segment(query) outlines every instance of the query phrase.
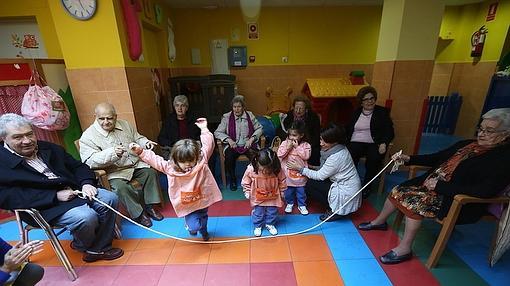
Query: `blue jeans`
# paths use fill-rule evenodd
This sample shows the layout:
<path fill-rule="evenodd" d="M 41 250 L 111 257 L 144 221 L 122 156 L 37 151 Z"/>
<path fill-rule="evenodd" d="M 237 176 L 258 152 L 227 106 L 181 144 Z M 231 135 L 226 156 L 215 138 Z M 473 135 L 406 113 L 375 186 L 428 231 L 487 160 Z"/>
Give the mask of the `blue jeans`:
<path fill-rule="evenodd" d="M 294 204 L 294 197 L 296 197 L 298 205 L 299 206 L 306 206 L 306 201 L 307 197 L 306 195 L 304 186 L 298 186 L 300 187 L 292 186 L 288 186 L 284 193 L 285 195 L 285 200 L 287 204 Z"/>
<path fill-rule="evenodd" d="M 208 212 L 208 208 L 204 208 L 193 212 L 189 214 L 184 217 L 186 225 L 188 226 L 188 230 L 191 232 L 200 232 L 203 236 L 203 234 L 207 233 Z"/>
<path fill-rule="evenodd" d="M 112 242 L 114 235 L 114 231 L 116 214 L 104 206 L 96 202 L 91 202 L 71 209 L 55 220 L 55 225 L 60 225 L 65 227 L 70 231 L 73 236 L 73 243 L 76 248 L 82 251 L 99 252 L 106 251 L 112 248 Z M 98 189 L 97 198 L 116 209 L 118 204 L 118 196 L 112 192 L 102 189 Z"/>
<path fill-rule="evenodd" d="M 277 218 L 278 212 L 278 208 L 274 206 L 257 206 L 259 205 L 253 207 L 252 214 L 252 220 L 255 227 L 262 227 L 265 225 L 275 225 Z"/>

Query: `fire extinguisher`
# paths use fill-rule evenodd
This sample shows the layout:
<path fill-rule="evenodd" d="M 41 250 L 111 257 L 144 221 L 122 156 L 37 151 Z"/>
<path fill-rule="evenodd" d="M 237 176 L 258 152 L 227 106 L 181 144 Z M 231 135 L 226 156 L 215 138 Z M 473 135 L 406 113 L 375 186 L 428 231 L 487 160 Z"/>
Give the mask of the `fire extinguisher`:
<path fill-rule="evenodd" d="M 471 57 L 481 57 L 483 49 L 486 36 L 487 32 L 489 31 L 483 25 L 480 29 L 473 33 L 471 37 L 471 44 L 472 48 L 471 49 Z"/>

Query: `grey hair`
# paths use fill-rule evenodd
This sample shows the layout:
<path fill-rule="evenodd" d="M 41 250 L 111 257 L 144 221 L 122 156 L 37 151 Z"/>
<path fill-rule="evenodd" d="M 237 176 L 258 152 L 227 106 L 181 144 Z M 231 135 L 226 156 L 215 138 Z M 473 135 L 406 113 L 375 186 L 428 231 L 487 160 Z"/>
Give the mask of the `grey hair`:
<path fill-rule="evenodd" d="M 510 108 L 498 108 L 496 109 L 492 109 L 485 113 L 482 117 L 484 119 L 488 119 L 497 120 L 501 123 L 500 124 L 497 130 L 510 132 Z"/>
<path fill-rule="evenodd" d="M 235 96 L 234 96 L 231 102 L 231 106 L 232 106 L 236 103 L 240 103 L 244 109 L 245 105 L 245 100 L 243 95 L 237 95 Z"/>
<path fill-rule="evenodd" d="M 174 101 L 173 99 L 173 103 L 174 107 L 177 103 L 181 103 L 187 106 L 188 108 L 189 106 L 188 98 L 184 95 L 180 94 L 182 95 L 179 95 L 175 96 Z"/>
<path fill-rule="evenodd" d="M 7 135 L 7 125 L 8 125 L 12 127 L 21 127 L 28 126 L 32 127 L 32 125 L 30 121 L 23 117 L 17 114 L 11 113 L 7 113 L 0 116 L 0 138 L 4 139 Z"/>

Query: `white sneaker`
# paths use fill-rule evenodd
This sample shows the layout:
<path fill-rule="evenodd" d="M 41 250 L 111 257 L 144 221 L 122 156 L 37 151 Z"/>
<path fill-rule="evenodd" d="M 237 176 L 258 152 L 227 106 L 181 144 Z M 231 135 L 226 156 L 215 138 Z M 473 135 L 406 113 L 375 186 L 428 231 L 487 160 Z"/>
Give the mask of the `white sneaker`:
<path fill-rule="evenodd" d="M 262 228 L 260 227 L 256 227 L 253 232 L 254 234 L 254 236 L 259 237 L 261 236 L 262 232 Z"/>
<path fill-rule="evenodd" d="M 285 212 L 289 214 L 292 213 L 293 205 L 294 204 L 287 204 L 285 208 Z"/>
<path fill-rule="evenodd" d="M 298 206 L 298 208 L 299 212 L 303 215 L 308 215 L 309 213 L 306 207 L 307 206 Z"/>
<path fill-rule="evenodd" d="M 266 225 L 266 229 L 270 232 L 271 235 L 277 235 L 278 233 L 278 232 L 275 226 L 273 225 Z"/>

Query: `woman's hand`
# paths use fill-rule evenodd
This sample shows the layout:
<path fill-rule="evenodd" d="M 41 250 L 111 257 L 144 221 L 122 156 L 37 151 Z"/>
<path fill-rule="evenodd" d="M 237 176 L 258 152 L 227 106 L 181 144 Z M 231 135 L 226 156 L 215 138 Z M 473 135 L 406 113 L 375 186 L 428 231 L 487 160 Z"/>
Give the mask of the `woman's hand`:
<path fill-rule="evenodd" d="M 300 171 L 303 167 L 304 169 L 304 165 L 303 165 L 299 163 L 294 160 L 289 160 L 286 165 L 287 165 L 287 168 L 293 170 Z"/>
<path fill-rule="evenodd" d="M 4 258 L 4 262 L 0 269 L 5 272 L 8 273 L 18 269 L 22 264 L 25 261 L 32 255 L 41 251 L 43 243 L 42 241 L 37 240 L 28 243 L 22 246 L 22 242 L 19 242 L 5 254 Z"/>
<path fill-rule="evenodd" d="M 401 160 L 405 162 L 405 163 L 409 162 L 410 158 L 410 156 L 409 155 L 401 154 L 399 153 L 401 152 L 396 152 L 398 153 L 393 154 L 391 158 L 393 161 L 397 161 Z"/>
<path fill-rule="evenodd" d="M 145 149 L 149 150 L 153 150 L 154 147 L 158 145 L 156 142 L 152 141 L 149 140 L 146 144 Z"/>
<path fill-rule="evenodd" d="M 129 148 L 134 154 L 139 155 L 141 154 L 143 150 L 139 144 L 133 142 L 129 144 Z"/>
<path fill-rule="evenodd" d="M 387 148 L 385 147 L 387 147 L 385 143 L 381 143 L 379 146 L 378 151 L 380 155 L 381 153 L 381 155 L 386 153 Z"/>
<path fill-rule="evenodd" d="M 88 184 L 84 184 L 82 188 L 82 192 L 85 197 L 90 200 L 92 200 L 92 198 L 96 196 L 98 192 L 96 187 L 92 185 Z"/>
<path fill-rule="evenodd" d="M 207 128 L 207 119 L 205 118 L 198 118 L 195 123 L 196 126 L 197 124 L 197 128 L 198 126 L 200 130 L 208 129 Z"/>
<path fill-rule="evenodd" d="M 245 142 L 245 148 L 247 148 L 247 149 L 251 147 L 254 141 L 254 139 L 255 138 L 251 137 Z"/>
<path fill-rule="evenodd" d="M 230 138 L 229 139 L 228 137 L 227 142 L 232 149 L 236 148 L 237 146 L 236 142 Z"/>

